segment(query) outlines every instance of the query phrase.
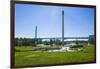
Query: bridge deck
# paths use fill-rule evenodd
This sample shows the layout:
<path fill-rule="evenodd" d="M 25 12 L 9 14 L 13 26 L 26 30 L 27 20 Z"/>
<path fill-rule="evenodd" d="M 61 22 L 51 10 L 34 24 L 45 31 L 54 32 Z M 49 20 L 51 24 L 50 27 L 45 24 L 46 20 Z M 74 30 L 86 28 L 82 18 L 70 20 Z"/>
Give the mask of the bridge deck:
<path fill-rule="evenodd" d="M 88 39 L 90 37 L 64 37 L 64 39 Z M 60 37 L 50 37 L 52 38 L 48 37 L 49 38 L 45 37 L 47 38 L 36 38 L 39 39 L 63 39 Z"/>

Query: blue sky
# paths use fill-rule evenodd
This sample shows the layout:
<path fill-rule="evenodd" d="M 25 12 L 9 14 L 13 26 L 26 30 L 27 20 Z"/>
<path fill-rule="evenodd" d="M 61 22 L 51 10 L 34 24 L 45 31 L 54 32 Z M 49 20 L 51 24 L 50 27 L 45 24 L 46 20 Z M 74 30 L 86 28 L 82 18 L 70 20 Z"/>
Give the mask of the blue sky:
<path fill-rule="evenodd" d="M 75 7 L 71 7 L 55 6 L 51 6 L 41 5 L 37 5 L 21 4 L 16 4 L 15 7 L 15 37 L 19 37 L 34 38 L 35 30 L 35 26 L 37 26 L 37 32 L 38 30 L 37 37 L 61 37 L 62 35 L 62 10 L 64 10 L 64 21 L 65 27 L 64 25 L 65 33 L 65 37 L 86 37 L 92 34 L 94 34 L 94 8 L 87 8 Z"/>

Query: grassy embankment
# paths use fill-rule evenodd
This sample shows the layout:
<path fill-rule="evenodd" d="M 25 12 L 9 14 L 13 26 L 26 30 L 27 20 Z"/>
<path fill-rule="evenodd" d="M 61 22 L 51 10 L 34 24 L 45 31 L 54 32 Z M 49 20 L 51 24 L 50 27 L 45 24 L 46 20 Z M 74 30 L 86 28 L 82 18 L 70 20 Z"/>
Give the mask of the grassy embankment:
<path fill-rule="evenodd" d="M 54 64 L 67 63 L 82 62 L 89 62 L 94 60 L 94 46 L 84 46 L 83 49 L 83 51 L 77 52 L 15 52 L 15 65 L 18 66 L 33 65 L 38 65 L 45 64 L 43 65 L 48 64 Z M 40 47 L 31 47 L 33 46 L 26 47 L 22 46 L 24 47 L 17 47 L 14 49 L 21 50 L 31 50 L 39 48 L 42 48 Z"/>

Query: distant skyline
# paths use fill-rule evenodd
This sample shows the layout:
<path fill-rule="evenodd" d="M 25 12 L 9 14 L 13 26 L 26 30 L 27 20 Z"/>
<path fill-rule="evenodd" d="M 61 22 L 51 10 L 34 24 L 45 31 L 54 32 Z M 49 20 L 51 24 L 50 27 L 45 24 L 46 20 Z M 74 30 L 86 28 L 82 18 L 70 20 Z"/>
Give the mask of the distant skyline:
<path fill-rule="evenodd" d="M 32 38 L 36 37 L 35 36 L 35 28 L 37 25 L 37 37 L 62 37 L 62 10 L 64 10 L 64 24 L 65 24 L 64 28 L 65 33 L 65 37 L 88 37 L 89 35 L 93 35 L 94 33 L 94 8 L 90 8 L 74 7 L 70 7 L 58 6 L 54 6 L 40 5 L 36 5 L 32 4 L 34 5 L 24 4 L 15 4 L 15 37 Z"/>

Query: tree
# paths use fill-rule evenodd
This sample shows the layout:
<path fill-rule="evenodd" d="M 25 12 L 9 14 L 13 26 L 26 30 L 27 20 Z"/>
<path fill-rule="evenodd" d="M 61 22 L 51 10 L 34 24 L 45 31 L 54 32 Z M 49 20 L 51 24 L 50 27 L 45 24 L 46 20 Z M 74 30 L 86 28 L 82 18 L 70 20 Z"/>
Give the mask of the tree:
<path fill-rule="evenodd" d="M 53 45 L 53 41 L 54 40 L 50 39 L 50 44 L 51 48 Z"/>
<path fill-rule="evenodd" d="M 79 41 L 77 39 L 75 43 L 77 44 L 75 45 L 79 45 Z"/>
<path fill-rule="evenodd" d="M 60 45 L 61 44 L 59 39 L 56 39 L 55 43 L 57 44 L 55 45 Z"/>
<path fill-rule="evenodd" d="M 18 38 L 15 38 L 15 46 L 18 46 Z"/>
<path fill-rule="evenodd" d="M 88 41 L 90 44 L 95 44 L 95 39 L 94 35 L 90 35 Z"/>

